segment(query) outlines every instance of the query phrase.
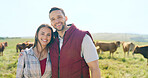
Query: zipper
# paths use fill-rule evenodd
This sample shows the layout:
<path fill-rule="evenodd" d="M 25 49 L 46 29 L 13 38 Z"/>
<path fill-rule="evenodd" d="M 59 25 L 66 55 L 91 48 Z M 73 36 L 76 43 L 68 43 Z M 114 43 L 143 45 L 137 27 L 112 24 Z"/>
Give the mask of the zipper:
<path fill-rule="evenodd" d="M 60 78 L 60 63 L 59 65 L 60 61 L 60 50 L 59 52 L 58 63 L 58 78 Z"/>
<path fill-rule="evenodd" d="M 64 44 L 64 39 L 66 31 L 65 32 L 63 36 L 63 42 L 60 50 L 60 42 L 59 39 L 60 41 L 59 36 L 58 34 L 58 47 L 59 51 L 58 62 L 58 78 L 60 78 L 60 52 Z"/>
<path fill-rule="evenodd" d="M 59 50 L 59 56 L 58 56 L 58 78 L 60 78 L 60 45 L 59 45 L 59 41 L 58 41 L 58 50 Z M 59 39 L 58 39 L 59 40 Z"/>

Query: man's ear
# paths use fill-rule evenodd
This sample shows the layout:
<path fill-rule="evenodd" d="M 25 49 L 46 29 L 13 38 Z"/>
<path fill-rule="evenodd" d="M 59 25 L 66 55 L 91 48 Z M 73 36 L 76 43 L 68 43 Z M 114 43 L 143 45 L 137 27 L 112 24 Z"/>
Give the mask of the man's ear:
<path fill-rule="evenodd" d="M 51 26 L 54 26 L 52 24 L 51 22 Z"/>
<path fill-rule="evenodd" d="M 65 18 L 66 22 L 68 19 L 66 15 Z"/>

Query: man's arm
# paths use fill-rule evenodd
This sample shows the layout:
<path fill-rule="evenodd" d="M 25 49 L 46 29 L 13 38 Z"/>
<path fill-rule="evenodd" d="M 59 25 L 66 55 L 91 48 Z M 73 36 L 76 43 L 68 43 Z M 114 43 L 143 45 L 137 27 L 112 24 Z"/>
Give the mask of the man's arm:
<path fill-rule="evenodd" d="M 101 73 L 100 72 L 98 60 L 97 60 L 87 63 L 90 69 L 91 73 L 91 78 L 101 78 Z"/>
<path fill-rule="evenodd" d="M 100 72 L 98 59 L 99 59 L 95 46 L 92 40 L 89 35 L 85 35 L 84 39 L 83 37 L 82 48 L 82 56 L 84 56 L 84 58 L 90 69 L 91 73 L 91 78 L 101 78 L 101 73 Z"/>

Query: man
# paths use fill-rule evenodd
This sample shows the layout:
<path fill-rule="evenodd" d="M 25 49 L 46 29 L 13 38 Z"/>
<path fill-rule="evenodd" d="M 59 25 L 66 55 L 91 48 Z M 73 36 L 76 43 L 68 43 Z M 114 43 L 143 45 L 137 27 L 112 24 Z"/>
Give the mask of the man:
<path fill-rule="evenodd" d="M 67 17 L 66 17 L 64 12 L 61 8 L 55 7 L 53 7 L 49 12 L 49 16 L 51 23 L 52 26 L 56 29 L 55 36 L 55 40 L 50 48 L 50 54 L 52 66 L 52 78 L 90 78 L 89 70 L 90 68 L 91 74 L 91 78 L 101 78 L 99 66 L 98 61 L 98 57 L 97 52 L 93 43 L 92 37 L 88 31 L 84 31 L 77 29 L 75 25 L 74 24 L 68 25 L 66 25 Z"/>

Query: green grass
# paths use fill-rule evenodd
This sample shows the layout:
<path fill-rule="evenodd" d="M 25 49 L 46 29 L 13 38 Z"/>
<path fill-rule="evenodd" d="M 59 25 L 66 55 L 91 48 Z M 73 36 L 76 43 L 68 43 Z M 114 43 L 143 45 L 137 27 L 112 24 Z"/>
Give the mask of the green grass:
<path fill-rule="evenodd" d="M 145 58 L 140 54 L 135 54 L 133 58 L 132 52 L 131 51 L 128 58 L 127 53 L 125 59 L 124 57 L 124 53 L 122 47 L 122 45 L 121 45 L 114 54 L 114 57 L 110 57 L 109 54 L 109 52 L 103 52 L 103 54 L 99 54 L 99 66 L 101 70 L 101 74 L 102 78 L 148 78 L 148 72 L 147 59 Z M 140 46 L 143 45 L 147 45 L 148 43 L 144 42 L 134 42 L 135 44 Z M 106 42 L 108 42 L 107 40 Z"/>
<path fill-rule="evenodd" d="M 102 78 L 148 78 L 148 70 L 147 61 L 143 56 L 139 54 L 135 54 L 135 55 L 133 58 L 131 51 L 128 58 L 127 54 L 125 58 L 124 59 L 124 54 L 122 48 L 122 46 L 120 46 L 114 54 L 114 57 L 110 57 L 109 54 L 109 52 L 104 52 L 103 54 L 99 54 L 99 58 L 101 58 L 97 61 L 99 61 L 99 65 L 101 72 L 101 74 Z M 19 53 L 16 53 L 16 49 L 15 48 L 17 43 L 23 42 L 26 41 L 33 41 L 33 39 L 8 39 L 4 40 L 1 40 L 0 42 L 8 41 L 8 46 L 4 51 L 4 55 L 2 56 L 0 56 L 0 78 L 15 78 L 16 72 L 17 62 L 18 56 L 19 58 Z M 133 42 L 137 45 L 147 45 L 148 43 L 144 42 Z M 104 41 L 107 42 L 112 42 L 110 41 Z"/>
<path fill-rule="evenodd" d="M 6 47 L 3 53 L 3 56 L 0 56 L 0 78 L 15 78 L 16 76 L 17 61 L 19 56 L 19 53 L 16 53 L 16 44 L 22 42 L 29 41 L 33 41 L 33 39 L 3 39 L 5 40 L 0 40 L 0 42 L 4 42 L 7 41 L 8 43 L 8 47 Z"/>

